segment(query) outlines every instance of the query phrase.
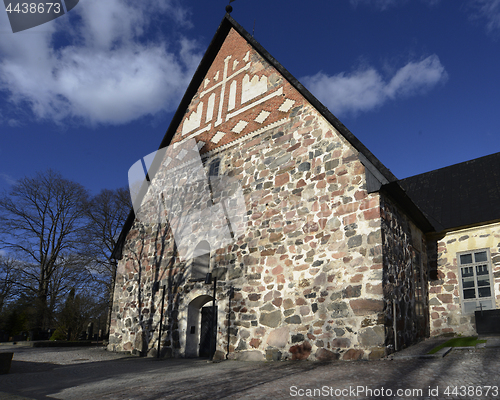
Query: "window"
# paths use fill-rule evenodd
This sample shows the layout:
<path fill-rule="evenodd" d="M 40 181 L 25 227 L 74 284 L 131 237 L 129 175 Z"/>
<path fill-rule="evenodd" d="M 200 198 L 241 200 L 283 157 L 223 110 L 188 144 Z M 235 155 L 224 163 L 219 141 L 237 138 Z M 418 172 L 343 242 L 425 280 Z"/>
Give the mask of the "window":
<path fill-rule="evenodd" d="M 471 314 L 478 310 L 495 309 L 495 302 L 493 281 L 489 250 L 487 249 L 481 249 L 457 254 L 457 259 L 459 267 L 460 285 L 462 304 L 462 310 L 464 314 Z"/>
<path fill-rule="evenodd" d="M 203 241 L 199 243 L 194 251 L 194 257 L 191 266 L 191 280 L 203 280 L 205 279 L 210 267 L 210 246 L 207 241 Z"/>
<path fill-rule="evenodd" d="M 216 159 L 210 163 L 209 172 L 209 177 L 217 177 L 219 174 L 220 163 L 220 159 Z"/>

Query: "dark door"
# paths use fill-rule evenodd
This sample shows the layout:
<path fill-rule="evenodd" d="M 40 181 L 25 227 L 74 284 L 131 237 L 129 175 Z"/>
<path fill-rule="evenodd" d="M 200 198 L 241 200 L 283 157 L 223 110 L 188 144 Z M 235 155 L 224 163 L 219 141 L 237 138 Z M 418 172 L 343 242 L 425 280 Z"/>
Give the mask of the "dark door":
<path fill-rule="evenodd" d="M 423 339 L 429 336 L 429 323 L 428 300 L 427 285 L 428 287 L 427 277 L 421 259 L 420 252 L 413 250 L 413 258 L 412 263 L 413 267 L 415 291 L 414 295 L 415 305 L 414 309 L 417 321 L 417 339 Z"/>
<path fill-rule="evenodd" d="M 200 340 L 199 357 L 209 357 L 211 356 L 210 352 L 211 348 L 210 344 L 211 338 L 213 343 L 212 350 L 212 356 L 215 351 L 215 338 L 213 326 L 213 321 L 214 317 L 213 312 L 213 307 L 203 307 L 201 310 L 201 319 Z M 217 307 L 215 307 L 215 312 L 217 315 Z"/>

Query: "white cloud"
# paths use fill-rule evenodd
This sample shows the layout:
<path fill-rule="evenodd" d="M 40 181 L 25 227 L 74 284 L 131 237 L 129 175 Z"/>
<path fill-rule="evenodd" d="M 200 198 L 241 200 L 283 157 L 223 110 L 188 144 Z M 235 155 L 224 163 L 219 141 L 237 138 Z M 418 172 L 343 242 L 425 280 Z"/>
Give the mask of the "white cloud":
<path fill-rule="evenodd" d="M 153 0 L 146 2 L 134 2 L 126 0 L 87 0 L 80 3 L 66 16 L 23 32 L 8 35 L 3 28 L 0 44 L 0 88 L 8 92 L 10 101 L 20 107 L 29 107 L 36 117 L 61 122 L 68 118 L 77 118 L 92 124 L 123 124 L 146 115 L 173 110 L 185 89 L 201 58 L 195 42 L 184 39 L 179 35 L 175 42 L 168 43 L 159 31 L 155 29 L 155 24 L 169 22 L 178 26 L 189 26 L 186 12 L 172 0 Z M 53 42 L 62 35 L 70 36 L 70 44 L 56 48 Z M 4 13 L 0 25 L 9 24 Z M 79 22 L 74 18 L 78 13 L 81 18 Z"/>
<path fill-rule="evenodd" d="M 410 0 L 349 0 L 351 5 L 354 7 L 356 7 L 361 4 L 365 4 L 374 6 L 382 10 L 384 10 L 392 6 L 399 6 L 405 4 Z M 422 2 L 427 4 L 433 6 L 441 2 L 441 0 L 421 0 Z"/>
<path fill-rule="evenodd" d="M 373 5 L 382 9 L 385 9 L 393 5 L 397 5 L 402 3 L 406 1 L 407 0 L 350 0 L 351 5 L 355 7 L 356 7 L 360 4 L 369 4 Z"/>
<path fill-rule="evenodd" d="M 388 80 L 384 80 L 381 74 L 371 67 L 356 71 L 350 74 L 342 73 L 332 76 L 327 75 L 321 72 L 315 75 L 302 78 L 301 80 L 317 98 L 325 104 L 331 111 L 337 115 L 355 114 L 359 112 L 372 110 L 391 100 L 395 100 L 426 93 L 438 84 L 446 81 L 448 75 L 436 54 L 417 62 L 410 62 L 400 69 Z"/>
<path fill-rule="evenodd" d="M 0 179 L 4 180 L 4 181 L 10 185 L 14 185 L 17 184 L 17 180 L 8 174 L 6 173 L 0 173 Z"/>
<path fill-rule="evenodd" d="M 22 126 L 22 124 L 19 120 L 12 118 L 10 118 L 7 122 L 7 124 L 11 127 L 18 127 Z"/>
<path fill-rule="evenodd" d="M 486 19 L 486 27 L 489 33 L 500 30 L 500 0 L 470 0 L 469 6 L 474 10 L 472 16 L 474 18 Z"/>

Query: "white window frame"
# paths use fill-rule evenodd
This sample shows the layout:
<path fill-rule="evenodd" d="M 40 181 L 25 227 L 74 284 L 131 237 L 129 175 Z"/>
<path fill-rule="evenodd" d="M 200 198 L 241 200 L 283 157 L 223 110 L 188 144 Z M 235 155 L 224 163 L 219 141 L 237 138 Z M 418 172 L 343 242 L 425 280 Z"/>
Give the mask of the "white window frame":
<path fill-rule="evenodd" d="M 479 310 L 496 309 L 495 298 L 494 283 L 490 252 L 489 248 L 484 248 L 482 249 L 476 249 L 457 253 L 457 262 L 460 291 L 461 308 L 464 315 L 470 315 Z M 489 280 L 490 296 L 481 297 L 479 291 L 480 287 L 484 288 L 489 286 L 479 286 L 478 274 L 479 268 L 483 268 L 487 266 Z M 484 261 L 476 261 L 475 254 L 484 252 L 485 252 L 488 258 Z M 475 297 L 466 299 L 465 297 L 464 290 L 471 291 L 473 288 L 475 291 Z M 465 256 L 467 255 L 471 255 L 471 263 L 462 262 L 461 256 Z M 469 278 L 469 282 L 473 282 L 474 286 L 464 287 L 463 283 L 465 278 Z M 462 277 L 466 271 L 465 268 L 470 268 L 471 276 Z"/>

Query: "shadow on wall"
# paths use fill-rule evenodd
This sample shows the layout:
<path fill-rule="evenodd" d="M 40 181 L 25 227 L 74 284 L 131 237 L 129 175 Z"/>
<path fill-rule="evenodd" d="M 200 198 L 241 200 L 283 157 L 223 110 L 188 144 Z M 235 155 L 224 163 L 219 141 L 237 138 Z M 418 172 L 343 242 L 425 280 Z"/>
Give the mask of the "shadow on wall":
<path fill-rule="evenodd" d="M 135 279 L 125 283 L 132 286 L 131 291 L 134 295 L 130 304 L 136 307 L 135 317 L 131 317 L 135 324 L 135 328 L 130 324 L 135 336 L 134 343 L 124 344 L 122 349 L 127 350 L 131 349 L 135 354 L 157 356 L 162 299 L 164 303 L 162 331 L 162 356 L 168 356 L 173 348 L 180 348 L 179 338 L 175 333 L 178 323 L 177 316 L 182 293 L 180 289 L 185 283 L 187 271 L 187 263 L 177 261 L 177 247 L 173 239 L 172 228 L 162 217 L 165 207 L 158 201 L 156 207 L 156 223 L 152 223 L 151 215 L 152 211 L 151 205 L 148 211 L 150 215 L 147 223 L 136 221 L 130 233 L 124 251 L 126 265 L 132 264 Z"/>
<path fill-rule="evenodd" d="M 232 247 L 234 233 L 245 227 L 245 213 L 241 212 L 242 218 L 235 210 L 245 210 L 244 201 L 238 181 L 213 177 L 200 179 L 202 166 L 200 160 L 200 168 L 185 168 L 176 174 L 160 171 L 155 178 L 157 189 L 147 196 L 127 237 L 121 264 L 128 266 L 122 277 L 122 298 L 115 300 L 127 304 L 128 309 L 118 319 L 126 319 L 125 327 L 130 337 L 120 339 L 122 349 L 143 355 L 157 355 L 161 313 L 164 317 L 161 336 L 161 356 L 195 355 L 199 344 L 203 341 L 203 328 L 207 329 L 208 324 L 203 324 L 203 313 L 209 312 L 203 306 L 214 298 L 204 294 L 210 289 L 210 285 L 200 284 L 209 272 L 210 258 L 214 249 L 223 249 L 228 240 Z M 188 305 L 186 296 L 195 289 L 201 294 Z M 183 249 L 179 249 L 175 239 L 182 238 Z M 211 211 L 215 208 L 225 211 L 220 215 Z M 185 343 L 187 347 L 185 354 L 180 354 Z M 186 337 L 183 330 L 187 324 Z M 169 185 L 162 185 L 165 180 Z"/>

